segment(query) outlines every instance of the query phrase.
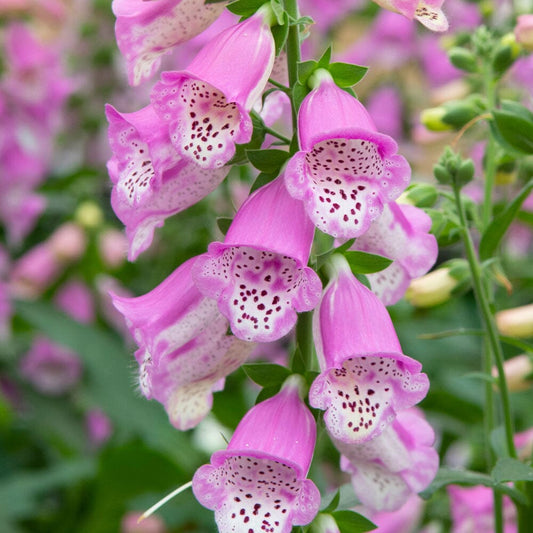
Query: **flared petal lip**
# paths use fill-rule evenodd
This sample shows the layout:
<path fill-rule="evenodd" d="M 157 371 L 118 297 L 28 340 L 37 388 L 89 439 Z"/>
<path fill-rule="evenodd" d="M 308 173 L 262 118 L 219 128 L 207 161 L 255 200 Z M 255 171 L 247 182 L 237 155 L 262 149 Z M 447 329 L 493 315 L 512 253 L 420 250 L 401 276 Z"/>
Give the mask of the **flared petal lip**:
<path fill-rule="evenodd" d="M 398 145 L 394 139 L 388 135 L 363 128 L 338 128 L 319 133 L 309 137 L 307 144 L 302 142 L 301 151 L 307 152 L 313 149 L 315 145 L 323 141 L 334 139 L 359 139 L 371 142 L 377 145 L 380 153 L 384 157 L 390 156 L 396 154 L 398 150 Z"/>
<path fill-rule="evenodd" d="M 300 465 L 290 460 L 259 450 L 245 448 L 245 449 L 220 450 L 212 454 L 210 463 L 215 467 L 222 466 L 226 459 L 232 457 L 241 456 L 254 458 L 271 460 L 280 463 L 293 469 L 296 473 L 298 480 L 302 481 L 302 480 L 306 479 L 307 472 L 304 472 Z"/>
<path fill-rule="evenodd" d="M 307 264 L 304 264 L 299 257 L 295 256 L 289 256 L 286 251 L 281 250 L 277 250 L 269 247 L 259 247 L 256 242 L 247 243 L 249 242 L 239 242 L 235 243 L 229 242 L 212 242 L 208 247 L 208 254 L 218 256 L 228 249 L 236 247 L 250 247 L 258 250 L 272 253 L 279 254 L 290 257 L 296 261 L 297 268 L 307 268 Z"/>
<path fill-rule="evenodd" d="M 355 353 L 351 355 L 342 357 L 342 359 L 330 358 L 325 357 L 326 367 L 320 375 L 326 374 L 332 370 L 341 367 L 348 359 L 365 357 L 370 359 L 376 357 L 385 358 L 389 358 L 402 363 L 406 365 L 410 373 L 419 373 L 422 369 L 422 365 L 419 361 L 408 356 L 400 352 L 375 352 L 371 353 Z"/>

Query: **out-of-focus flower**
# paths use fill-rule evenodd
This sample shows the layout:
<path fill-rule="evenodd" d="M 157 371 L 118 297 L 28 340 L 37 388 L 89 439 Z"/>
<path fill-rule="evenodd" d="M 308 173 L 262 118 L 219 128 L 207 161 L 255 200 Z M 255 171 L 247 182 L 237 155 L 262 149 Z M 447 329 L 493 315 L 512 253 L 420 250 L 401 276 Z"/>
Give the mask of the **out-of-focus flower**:
<path fill-rule="evenodd" d="M 526 354 L 522 354 L 509 359 L 504 362 L 504 372 L 509 392 L 516 392 L 530 389 L 533 385 L 533 362 L 531 356 Z M 492 372 L 492 376 L 497 378 L 498 374 L 497 368 L 493 367 Z"/>
<path fill-rule="evenodd" d="M 124 316 L 131 333 L 139 347 L 135 355 L 140 368 L 139 377 L 141 392 L 148 398 L 154 398 L 163 404 L 173 425 L 182 430 L 193 428 L 206 416 L 211 408 L 214 392 L 223 389 L 225 376 L 235 370 L 246 360 L 254 345 L 227 334 L 228 322 L 219 312 L 215 301 L 204 297 L 194 285 L 191 276 L 191 269 L 196 258 L 192 258 L 178 268 L 159 285 L 147 294 L 134 298 L 126 298 L 112 295 L 114 305 Z"/>
<path fill-rule="evenodd" d="M 303 205 L 288 194 L 281 176 L 258 190 L 250 196 L 237 213 L 222 243 L 211 243 L 207 253 L 199 258 L 194 266 L 193 275 L 198 288 L 204 295 L 217 301 L 220 312 L 229 319 L 234 334 L 244 340 L 266 342 L 277 340 L 287 334 L 295 325 L 297 317 L 296 312 L 309 311 L 315 307 L 320 297 L 321 283 L 316 273 L 307 266 L 314 232 L 314 228 L 303 209 Z"/>
<path fill-rule="evenodd" d="M 313 332 L 321 373 L 312 384 L 309 394 L 310 406 L 325 410 L 324 419 L 327 430 L 334 439 L 349 444 L 362 443 L 374 438 L 386 429 L 401 410 L 411 407 L 423 399 L 429 387 L 428 377 L 420 372 L 421 364 L 403 354 L 389 314 L 381 301 L 355 278 L 343 256 L 335 255 L 333 259 L 335 272 L 324 292 L 321 302 L 314 314 Z"/>
<path fill-rule="evenodd" d="M 110 228 L 100 232 L 98 239 L 99 252 L 102 259 L 106 266 L 112 269 L 120 267 L 125 261 L 127 257 L 128 244 L 126 236 L 120 231 L 114 228 Z"/>
<path fill-rule="evenodd" d="M 152 515 L 139 522 L 140 517 L 142 516 L 142 512 L 129 512 L 122 518 L 120 533 L 165 533 L 167 529 L 162 519 L 156 515 Z"/>
<path fill-rule="evenodd" d="M 75 212 L 74 217 L 77 224 L 83 228 L 88 229 L 94 229 L 99 227 L 102 223 L 104 219 L 102 209 L 94 202 L 90 201 L 86 201 L 79 205 Z"/>
<path fill-rule="evenodd" d="M 318 510 L 320 503 L 320 494 L 314 483 L 306 478 L 315 446 L 316 426 L 314 418 L 302 400 L 300 394 L 301 383 L 299 376 L 290 376 L 277 395 L 256 405 L 244 416 L 225 450 L 216 452 L 211 456 L 211 463 L 199 468 L 193 478 L 193 492 L 202 505 L 215 511 L 215 519 L 220 533 L 229 533 L 233 531 L 270 531 L 289 532 L 293 525 L 305 525 L 311 522 Z"/>
<path fill-rule="evenodd" d="M 375 533 L 415 533 L 419 531 L 417 527 L 422 517 L 424 502 L 418 495 L 413 493 L 409 497 L 402 507 L 394 511 L 383 511 L 371 513 L 369 517 L 378 527 Z"/>
<path fill-rule="evenodd" d="M 393 511 L 401 508 L 413 494 L 421 491 L 427 487 L 435 476 L 439 465 L 439 455 L 432 446 L 434 441 L 434 432 L 423 416 L 422 412 L 416 409 L 408 409 L 399 412 L 395 420 L 379 435 L 371 440 L 361 444 L 350 444 L 340 441 L 333 441 L 341 453 L 341 469 L 351 474 L 353 488 L 358 498 L 367 508 L 377 511 Z"/>
<path fill-rule="evenodd" d="M 80 280 L 71 280 L 61 285 L 55 296 L 55 302 L 57 306 L 76 320 L 82 323 L 92 323 L 95 319 L 95 308 L 93 296 L 88 286 Z"/>
<path fill-rule="evenodd" d="M 410 168 L 406 160 L 396 153 L 398 145 L 392 138 L 377 131 L 370 116 L 359 101 L 336 85 L 328 71 L 320 69 L 313 74 L 315 87 L 303 101 L 298 114 L 298 133 L 301 150 L 291 158 L 285 171 L 285 178 L 288 191 L 295 198 L 303 201 L 308 216 L 319 229 L 337 238 L 348 239 L 362 235 L 382 212 L 385 204 L 396 199 L 408 184 L 410 177 Z"/>
<path fill-rule="evenodd" d="M 108 416 L 102 411 L 98 409 L 91 409 L 86 416 L 86 423 L 87 433 L 90 441 L 93 446 L 98 447 L 104 444 L 110 437 L 113 430 L 111 422 Z"/>
<path fill-rule="evenodd" d="M 391 202 L 384 207 L 382 215 L 374 221 L 366 233 L 359 237 L 350 249 L 363 251 L 384 256 L 393 260 L 392 264 L 380 272 L 367 275 L 372 289 L 385 305 L 391 305 L 399 301 L 404 295 L 411 281 L 427 273 L 435 263 L 438 253 L 438 245 L 435 237 L 429 233 L 432 223 L 431 219 L 423 210 L 411 205 Z"/>
<path fill-rule="evenodd" d="M 529 51 L 533 51 L 533 14 L 526 14 L 518 16 L 517 20 L 517 24 L 514 31 L 516 37 L 516 41 L 522 45 L 524 49 Z"/>
<path fill-rule="evenodd" d="M 319 513 L 313 522 L 311 526 L 310 533 L 340 533 L 340 530 L 334 518 L 331 514 L 323 513 Z"/>
<path fill-rule="evenodd" d="M 382 132 L 394 138 L 401 138 L 402 134 L 402 107 L 403 105 L 400 93 L 396 87 L 384 85 L 378 88 L 372 92 L 367 101 L 366 107 L 375 124 L 377 130 Z"/>
<path fill-rule="evenodd" d="M 502 335 L 513 336 L 521 338 L 525 338 L 533 336 L 533 304 L 522 306 L 497 312 L 495 316 L 498 329 Z"/>
<path fill-rule="evenodd" d="M 489 487 L 480 486 L 472 487 L 463 487 L 452 485 L 448 485 L 447 490 L 450 500 L 452 520 L 452 533 L 471 533 L 485 531 L 494 531 L 493 492 Z M 506 495 L 504 498 L 504 533 L 516 533 L 517 531 L 515 507 Z"/>
<path fill-rule="evenodd" d="M 130 85 L 136 86 L 150 77 L 157 71 L 161 63 L 161 56 L 168 53 L 176 46 L 189 40 L 199 34 L 215 21 L 225 8 L 226 2 L 207 3 L 202 0 L 160 0 L 156 2 L 148 2 L 144 0 L 113 0 L 112 8 L 116 18 L 115 32 L 118 46 L 127 61 L 128 78 Z"/>
<path fill-rule="evenodd" d="M 171 140 L 180 156 L 206 169 L 220 168 L 232 158 L 235 152 L 235 144 L 242 144 L 250 141 L 253 128 L 250 111 L 260 96 L 268 80 L 273 66 L 275 51 L 274 41 L 270 28 L 272 14 L 267 4 L 253 16 L 225 30 L 205 45 L 185 71 L 164 72 L 152 92 L 152 105 L 163 121 L 168 124 Z M 246 70 L 246 76 L 241 75 Z"/>
<path fill-rule="evenodd" d="M 411 20 L 416 19 L 430 30 L 440 32 L 448 30 L 448 21 L 441 8 L 445 0 L 373 0 L 379 5 L 384 8 L 394 12 L 399 13 Z"/>
<path fill-rule="evenodd" d="M 77 355 L 66 349 L 43 337 L 37 337 L 31 348 L 20 361 L 20 372 L 25 379 L 32 383 L 35 388 L 44 394 L 55 395 L 61 395 L 72 389 L 79 381 L 82 370 L 81 361 Z"/>

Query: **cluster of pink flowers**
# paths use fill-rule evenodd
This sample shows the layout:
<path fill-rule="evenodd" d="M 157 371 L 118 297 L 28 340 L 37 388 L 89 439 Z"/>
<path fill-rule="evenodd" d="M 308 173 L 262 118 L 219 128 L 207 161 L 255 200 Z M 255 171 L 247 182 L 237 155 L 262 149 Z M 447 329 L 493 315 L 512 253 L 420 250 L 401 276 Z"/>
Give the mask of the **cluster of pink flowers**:
<path fill-rule="evenodd" d="M 410 181 L 410 167 L 393 138 L 379 131 L 362 103 L 337 85 L 326 68 L 314 71 L 298 114 L 298 149 L 279 176 L 250 195 L 238 210 L 222 242 L 211 242 L 206 252 L 185 262 L 151 292 L 135 298 L 112 296 L 138 346 L 140 392 L 163 403 L 173 425 L 182 431 L 194 427 L 210 412 L 214 392 L 222 389 L 225 377 L 246 361 L 256 344 L 278 340 L 295 328 L 297 313 L 314 310 L 314 338 L 321 372 L 310 388 L 309 404 L 324 411 L 324 421 L 332 440 L 342 455 L 341 468 L 351 476 L 356 494 L 367 507 L 376 511 L 397 509 L 432 481 L 438 466 L 433 431 L 415 405 L 425 397 L 429 383 L 418 362 L 403 354 L 386 307 L 402 298 L 411 279 L 426 273 L 436 261 L 437 247 L 429 218 L 418 208 L 395 203 Z M 249 143 L 253 132 L 251 110 L 260 100 L 274 67 L 275 44 L 271 28 L 276 19 L 268 3 L 253 15 L 225 29 L 206 44 L 184 70 L 163 72 L 152 90 L 150 103 L 139 111 L 121 113 L 108 105 L 109 137 L 113 155 L 107 166 L 113 185 L 111 201 L 115 212 L 126 227 L 131 261 L 150 246 L 155 230 L 166 218 L 193 205 L 215 189 L 227 175 L 237 145 Z M 316 421 L 304 402 L 302 377 L 289 376 L 278 394 L 252 408 L 239 424 L 225 451 L 216 452 L 193 478 L 193 490 L 200 503 L 214 511 L 219 531 L 289 531 L 292 526 L 309 524 L 319 510 L 320 496 L 314 483 L 306 478 L 316 441 Z M 126 62 L 132 86 L 155 74 L 162 54 L 201 31 L 219 15 L 224 5 L 199 2 L 126 2 L 114 0 L 117 42 Z M 386 270 L 369 276 L 372 292 L 356 279 L 341 254 L 332 256 L 330 281 L 324 291 L 318 274 L 308 266 L 316 227 L 341 243 L 356 237 L 352 249 L 386 256 L 393 261 Z M 393 2 L 389 7 L 436 29 L 445 29 L 440 3 L 421 4 L 407 10 Z"/>

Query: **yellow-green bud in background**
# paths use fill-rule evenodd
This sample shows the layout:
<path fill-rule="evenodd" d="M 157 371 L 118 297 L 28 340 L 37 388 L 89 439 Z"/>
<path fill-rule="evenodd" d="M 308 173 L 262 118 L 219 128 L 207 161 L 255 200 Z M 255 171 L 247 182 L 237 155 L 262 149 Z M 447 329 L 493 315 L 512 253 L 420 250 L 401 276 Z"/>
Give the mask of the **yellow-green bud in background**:
<path fill-rule="evenodd" d="M 429 108 L 422 111 L 420 117 L 420 121 L 425 127 L 431 131 L 443 131 L 452 130 L 453 128 L 451 125 L 447 124 L 443 121 L 443 118 L 446 114 L 446 109 L 440 105 L 439 107 Z"/>
<path fill-rule="evenodd" d="M 508 389 L 511 392 L 517 392 L 527 390 L 533 386 L 533 361 L 531 357 L 525 354 L 521 354 L 505 361 L 503 367 Z M 493 367 L 492 372 L 493 377 L 498 377 L 498 372 L 496 367 Z"/>
<path fill-rule="evenodd" d="M 79 205 L 74 214 L 74 220 L 82 227 L 86 229 L 94 229 L 98 227 L 102 224 L 104 219 L 102 210 L 96 203 L 89 201 L 85 201 Z"/>
<path fill-rule="evenodd" d="M 331 514 L 323 513 L 319 513 L 312 523 L 310 529 L 310 533 L 340 533 L 339 528 L 334 518 Z"/>
<path fill-rule="evenodd" d="M 502 37 L 496 46 L 493 57 L 492 65 L 494 73 L 498 75 L 501 75 L 506 72 L 520 54 L 521 48 L 516 39 L 514 33 L 508 33 Z"/>
<path fill-rule="evenodd" d="M 474 53 L 464 48 L 460 47 L 453 47 L 448 51 L 448 55 L 451 63 L 457 68 L 464 71 L 472 73 L 477 72 L 478 68 L 478 64 L 477 59 Z"/>
<path fill-rule="evenodd" d="M 400 196 L 396 201 L 399 204 L 408 204 L 423 208 L 434 206 L 438 199 L 438 193 L 434 185 L 422 183 L 416 183 L 410 185 Z"/>
<path fill-rule="evenodd" d="M 498 312 L 495 316 L 498 329 L 502 335 L 524 338 L 533 337 L 533 304 L 527 305 Z"/>
<path fill-rule="evenodd" d="M 459 129 L 472 120 L 486 111 L 486 103 L 482 96 L 478 94 L 472 94 L 465 98 L 458 100 L 451 100 L 444 103 L 440 106 L 423 110 L 420 117 L 422 124 L 432 131 L 444 131 L 454 129 Z"/>

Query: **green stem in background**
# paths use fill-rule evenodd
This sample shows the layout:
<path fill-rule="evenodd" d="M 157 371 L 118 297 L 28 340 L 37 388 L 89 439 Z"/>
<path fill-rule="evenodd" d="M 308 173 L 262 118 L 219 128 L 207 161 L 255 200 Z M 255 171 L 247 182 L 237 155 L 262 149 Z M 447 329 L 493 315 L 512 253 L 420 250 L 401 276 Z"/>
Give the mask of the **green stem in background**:
<path fill-rule="evenodd" d="M 300 34 L 300 30 L 298 24 L 290 26 L 286 45 L 289 86 L 293 89 L 298 79 L 297 66 L 301 59 Z M 299 17 L 298 0 L 285 0 L 285 8 L 290 18 L 297 20 Z M 292 118 L 294 135 L 297 139 L 297 116 L 298 110 L 293 99 L 291 100 L 292 110 Z"/>
<path fill-rule="evenodd" d="M 315 359 L 314 354 L 314 345 L 312 327 L 312 319 L 313 315 L 312 311 L 299 314 L 296 329 L 296 340 L 301 358 L 302 368 L 298 369 L 295 368 L 293 363 L 293 370 L 299 370 L 302 372 L 308 371 L 313 368 Z"/>
<path fill-rule="evenodd" d="M 484 198 L 482 216 L 482 227 L 484 231 L 489 224 L 492 218 L 492 196 L 497 168 L 496 153 L 496 145 L 492 133 L 489 128 L 488 135 L 488 140 L 485 155 L 484 190 Z M 496 103 L 496 84 L 492 67 L 487 59 L 483 78 L 485 93 L 487 99 L 488 109 L 490 113 L 495 107 Z"/>
<path fill-rule="evenodd" d="M 503 367 L 504 357 L 496 326 L 484 285 L 482 271 L 468 227 L 459 187 L 455 186 L 454 191 L 457 209 L 461 225 L 461 233 L 471 273 L 474 292 L 481 315 L 483 325 L 486 333 L 490 351 L 486 351 L 488 357 L 492 351 L 498 371 L 498 382 L 501 398 L 501 404 L 504 420 L 505 433 L 508 452 L 511 457 L 516 458 L 517 456 L 513 438 L 513 424 L 511 413 L 509 394 Z"/>

